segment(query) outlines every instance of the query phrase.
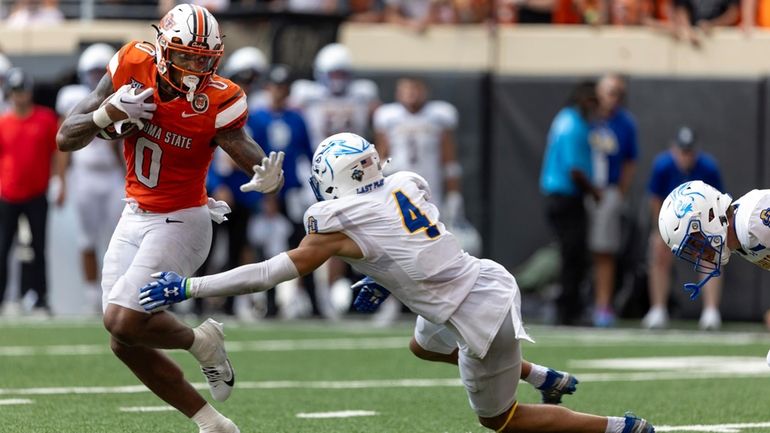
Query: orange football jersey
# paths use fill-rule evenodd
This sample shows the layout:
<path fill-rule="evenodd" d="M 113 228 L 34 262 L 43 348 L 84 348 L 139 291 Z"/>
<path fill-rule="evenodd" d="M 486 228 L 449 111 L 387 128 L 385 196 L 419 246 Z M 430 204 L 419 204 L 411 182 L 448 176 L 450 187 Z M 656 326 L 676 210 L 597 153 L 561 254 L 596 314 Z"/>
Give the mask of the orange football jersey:
<path fill-rule="evenodd" d="M 155 87 L 154 102 L 158 105 L 152 120 L 145 121 L 142 131 L 124 139 L 124 153 L 127 167 L 126 182 L 126 196 L 136 200 L 141 208 L 148 211 L 164 213 L 205 204 L 207 200 L 205 180 L 215 147 L 213 139 L 217 132 L 227 129 L 240 128 L 246 123 L 248 108 L 245 93 L 235 83 L 216 75 L 212 75 L 205 88 L 189 103 L 183 95 L 163 103 L 158 94 L 158 77 L 155 62 L 154 45 L 146 42 L 132 41 L 124 46 L 112 60 L 108 68 L 115 90 L 128 83 L 139 89 Z"/>

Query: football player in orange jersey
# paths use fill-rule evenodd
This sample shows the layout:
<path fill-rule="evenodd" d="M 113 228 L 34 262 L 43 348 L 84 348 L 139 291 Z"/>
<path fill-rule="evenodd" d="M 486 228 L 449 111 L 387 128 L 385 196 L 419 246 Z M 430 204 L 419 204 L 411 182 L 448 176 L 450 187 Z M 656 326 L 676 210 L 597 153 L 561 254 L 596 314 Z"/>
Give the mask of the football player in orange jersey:
<path fill-rule="evenodd" d="M 246 95 L 237 85 L 217 75 L 216 70 L 223 52 L 223 41 L 217 21 L 207 9 L 189 4 L 174 6 L 160 21 L 155 44 L 133 41 L 125 45 L 111 60 L 105 75 L 92 93 L 74 108 L 63 122 L 57 135 L 57 143 L 61 151 L 74 151 L 87 145 L 101 129 L 113 124 L 118 132 L 130 123 L 140 126 L 135 134 L 125 137 L 124 152 L 126 163 L 126 206 L 105 255 L 102 277 L 104 325 L 111 335 L 111 349 L 150 390 L 197 423 L 201 433 L 234 433 L 239 431 L 236 425 L 213 408 L 184 378 L 181 369 L 158 349 L 186 349 L 200 362 L 214 399 L 221 401 L 229 397 L 234 381 L 234 374 L 225 350 L 222 325 L 210 319 L 192 330 L 166 311 L 147 315 L 138 302 L 138 289 L 150 281 L 153 272 L 169 269 L 185 275 L 194 272 L 208 255 L 211 239 L 211 218 L 220 223 L 230 208 L 206 197 L 205 176 L 215 147 L 220 146 L 242 169 L 253 174 L 252 180 L 240 188 L 245 191 L 274 192 L 283 184 L 282 153 L 267 156 L 243 129 L 247 116 Z"/>

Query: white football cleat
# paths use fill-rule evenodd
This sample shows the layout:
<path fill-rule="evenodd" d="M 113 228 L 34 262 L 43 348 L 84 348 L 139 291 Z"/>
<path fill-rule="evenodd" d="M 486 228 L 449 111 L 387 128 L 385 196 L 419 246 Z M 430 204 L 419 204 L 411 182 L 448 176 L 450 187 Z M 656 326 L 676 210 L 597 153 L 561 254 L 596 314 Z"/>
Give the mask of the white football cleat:
<path fill-rule="evenodd" d="M 665 308 L 657 307 L 652 307 L 645 316 L 642 321 L 642 327 L 649 329 L 665 329 L 668 325 L 668 314 Z"/>
<path fill-rule="evenodd" d="M 235 379 L 234 372 L 225 350 L 224 341 L 223 325 L 210 318 L 193 330 L 194 331 L 196 340 L 200 339 L 200 349 L 195 355 L 201 366 L 201 370 L 207 379 L 212 397 L 217 401 L 225 401 L 230 395 L 234 386 Z"/>
<path fill-rule="evenodd" d="M 718 310 L 714 308 L 705 308 L 702 312 L 699 322 L 699 328 L 702 330 L 719 330 L 721 327 L 721 316 Z"/>
<path fill-rule="evenodd" d="M 228 418 L 222 416 L 224 421 L 217 426 L 212 428 L 200 429 L 198 433 L 240 433 L 239 428 Z"/>

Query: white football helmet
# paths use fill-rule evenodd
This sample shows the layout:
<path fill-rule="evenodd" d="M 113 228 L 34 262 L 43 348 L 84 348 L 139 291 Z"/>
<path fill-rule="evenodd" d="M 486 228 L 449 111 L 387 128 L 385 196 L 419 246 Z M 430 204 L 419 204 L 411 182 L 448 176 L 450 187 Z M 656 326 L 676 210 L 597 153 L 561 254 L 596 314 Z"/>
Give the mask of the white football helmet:
<path fill-rule="evenodd" d="M 325 46 L 319 51 L 315 58 L 314 65 L 314 76 L 315 80 L 325 86 L 333 95 L 339 95 L 345 92 L 352 79 L 352 64 L 351 55 L 347 47 L 338 43 L 333 43 Z"/>
<path fill-rule="evenodd" d="M 200 6 L 189 4 L 182 4 L 174 7 L 160 20 L 160 26 L 156 28 L 157 32 L 156 49 L 156 66 L 162 78 L 176 90 L 182 93 L 186 93 L 188 101 L 192 101 L 194 95 L 199 89 L 203 89 L 212 75 L 216 70 L 224 50 L 223 40 L 218 23 L 212 14 L 206 9 Z"/>
<path fill-rule="evenodd" d="M 685 285 L 685 289 L 692 292 L 691 297 L 696 297 L 701 287 L 711 278 L 720 275 L 722 266 L 729 262 L 730 250 L 725 246 L 729 224 L 727 212 L 732 201 L 732 197 L 701 181 L 690 181 L 682 184 L 674 189 L 663 202 L 659 216 L 658 225 L 660 233 L 664 241 L 676 256 L 693 264 L 697 272 L 708 274 L 706 278 L 697 284 L 689 283 Z"/>
<path fill-rule="evenodd" d="M 362 137 L 352 133 L 339 133 L 326 138 L 318 147 L 313 157 L 310 177 L 309 181 L 318 201 L 337 198 L 354 193 L 361 194 L 369 192 L 381 186 L 384 181 L 379 156 L 374 146 Z"/>
<path fill-rule="evenodd" d="M 227 58 L 222 71 L 222 75 L 238 83 L 246 83 L 250 85 L 256 83 L 261 77 L 265 75 L 268 69 L 268 64 L 265 56 L 262 51 L 255 47 L 248 46 L 240 48 L 235 51 Z"/>
<path fill-rule="evenodd" d="M 77 72 L 80 83 L 86 85 L 91 89 L 95 89 L 99 81 L 106 72 L 107 66 L 117 51 L 111 46 L 104 43 L 97 43 L 89 46 L 83 51 L 78 60 L 77 67 Z"/>

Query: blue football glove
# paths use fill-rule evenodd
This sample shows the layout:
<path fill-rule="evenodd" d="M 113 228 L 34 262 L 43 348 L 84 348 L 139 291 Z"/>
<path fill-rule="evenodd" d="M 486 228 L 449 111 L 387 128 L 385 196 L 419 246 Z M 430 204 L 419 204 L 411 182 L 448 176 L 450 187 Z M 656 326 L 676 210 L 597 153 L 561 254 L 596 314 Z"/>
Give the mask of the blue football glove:
<path fill-rule="evenodd" d="M 377 283 L 370 277 L 365 277 L 351 286 L 352 291 L 360 289 L 353 303 L 354 308 L 358 311 L 370 313 L 376 311 L 379 307 L 388 297 L 390 293 L 387 289 Z"/>
<path fill-rule="evenodd" d="M 157 281 L 149 283 L 140 289 L 139 302 L 146 311 L 151 312 L 163 306 L 178 303 L 188 299 L 186 288 L 187 279 L 173 272 L 156 272 L 150 276 L 157 279 Z"/>

